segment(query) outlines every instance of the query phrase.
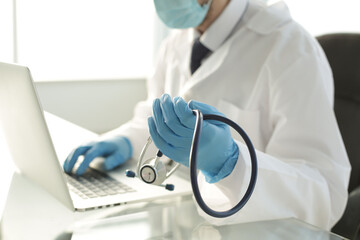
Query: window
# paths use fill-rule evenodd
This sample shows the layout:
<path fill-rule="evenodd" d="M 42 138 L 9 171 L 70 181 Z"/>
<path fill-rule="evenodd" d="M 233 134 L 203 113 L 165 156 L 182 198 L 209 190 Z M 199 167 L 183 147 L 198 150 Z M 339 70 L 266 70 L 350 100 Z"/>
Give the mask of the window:
<path fill-rule="evenodd" d="M 42 80 L 112 79 L 129 78 L 145 78 L 151 70 L 154 55 L 161 40 L 168 32 L 156 17 L 152 0 L 133 0 L 129 1 L 113 0 L 0 0 L 0 61 L 13 62 L 19 63 L 30 67 L 35 81 Z M 356 13 L 360 7 L 360 0 L 285 0 L 289 7 L 293 17 L 313 35 L 318 35 L 330 32 L 360 32 L 360 15 Z"/>
<path fill-rule="evenodd" d="M 13 60 L 13 28 L 12 21 L 13 23 L 12 1 L 10 0 L 1 0 L 0 3 L 0 57 L 0 61 L 5 62 L 12 62 Z"/>
<path fill-rule="evenodd" d="M 360 0 L 314 0 L 285 0 L 290 10 L 292 17 L 309 31 L 313 35 L 315 36 L 327 33 L 338 32 L 360 32 L 360 17 L 359 13 L 360 5 Z"/>
<path fill-rule="evenodd" d="M 152 65 L 155 10 L 152 1 L 146 0 L 134 0 L 128 1 L 108 0 L 16 0 L 16 28 L 17 32 L 16 39 L 17 54 L 16 58 L 19 63 L 29 66 L 35 80 L 100 79 L 139 78 L 147 75 Z"/>

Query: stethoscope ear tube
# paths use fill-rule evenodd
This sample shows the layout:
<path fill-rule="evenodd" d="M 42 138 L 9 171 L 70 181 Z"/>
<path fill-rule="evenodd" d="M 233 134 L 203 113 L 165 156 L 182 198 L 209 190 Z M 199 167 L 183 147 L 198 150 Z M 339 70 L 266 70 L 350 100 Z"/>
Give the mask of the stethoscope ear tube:
<path fill-rule="evenodd" d="M 192 110 L 196 116 L 195 131 L 194 129 L 193 140 L 192 145 L 190 153 L 190 175 L 193 193 L 196 200 L 201 209 L 209 215 L 218 218 L 223 218 L 228 217 L 234 214 L 240 210 L 247 203 L 251 196 L 254 190 L 257 178 L 257 174 L 258 170 L 256 153 L 254 148 L 250 139 L 242 128 L 234 122 L 227 118 L 218 115 L 208 114 L 203 115 L 200 110 Z M 252 168 L 251 169 L 251 175 L 249 185 L 243 197 L 239 202 L 239 203 L 229 210 L 225 211 L 216 211 L 207 206 L 202 197 L 198 186 L 197 177 L 197 170 L 196 166 L 197 156 L 197 152 L 199 144 L 200 139 L 203 120 L 214 120 L 222 122 L 230 126 L 236 130 L 240 134 L 248 148 L 250 155 Z"/>

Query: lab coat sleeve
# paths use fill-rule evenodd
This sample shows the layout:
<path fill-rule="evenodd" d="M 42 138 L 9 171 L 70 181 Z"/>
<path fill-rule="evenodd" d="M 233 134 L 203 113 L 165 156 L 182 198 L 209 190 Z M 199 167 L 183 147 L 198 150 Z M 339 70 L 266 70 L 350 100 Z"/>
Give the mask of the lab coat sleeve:
<path fill-rule="evenodd" d="M 162 44 L 159 51 L 155 65 L 154 71 L 151 75 L 147 80 L 147 99 L 138 103 L 135 108 L 132 119 L 119 127 L 102 135 L 101 138 L 104 139 L 114 136 L 125 136 L 130 140 L 133 150 L 132 158 L 137 159 L 139 156 L 143 147 L 146 143 L 147 140 L 150 135 L 148 129 L 148 125 L 147 121 L 148 117 L 152 115 L 152 103 L 154 98 L 160 97 L 164 90 L 163 88 L 165 79 L 164 74 L 164 70 L 166 66 L 165 57 L 167 51 L 168 39 L 165 39 Z M 151 145 L 148 152 L 153 152 L 156 150 L 153 145 Z"/>
<path fill-rule="evenodd" d="M 327 64 L 319 55 L 305 54 L 293 63 L 284 71 L 280 74 L 274 74 L 267 65 L 262 75 L 269 79 L 270 89 L 269 109 L 272 133 L 264 151 L 257 151 L 258 165 L 258 177 L 256 187 L 250 200 L 241 211 L 230 217 L 223 219 L 216 219 L 206 215 L 203 211 L 199 210 L 200 214 L 214 224 L 224 224 L 286 218 L 294 217 L 325 229 L 330 229 L 342 215 L 347 201 L 347 190 L 350 168 L 346 152 L 337 126 L 332 107 L 332 101 L 329 96 L 329 87 L 325 85 L 333 78 Z M 201 191 L 208 204 L 216 209 L 225 210 L 236 204 L 242 197 L 247 187 L 251 168 L 250 158 L 246 147 L 243 143 L 237 142 L 240 152 L 238 161 L 232 173 L 226 178 L 215 184 L 208 184 L 200 174 L 199 179 Z"/>

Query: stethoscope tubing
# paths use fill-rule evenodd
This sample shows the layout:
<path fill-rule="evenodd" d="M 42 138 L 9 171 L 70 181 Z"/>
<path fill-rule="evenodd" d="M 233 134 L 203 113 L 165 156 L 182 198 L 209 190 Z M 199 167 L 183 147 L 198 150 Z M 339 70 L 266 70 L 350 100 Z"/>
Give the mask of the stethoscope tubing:
<path fill-rule="evenodd" d="M 189 160 L 190 164 L 190 176 L 193 193 L 196 200 L 200 208 L 206 213 L 211 216 L 218 218 L 223 218 L 228 217 L 234 214 L 244 207 L 250 198 L 255 188 L 258 172 L 258 167 L 256 153 L 252 143 L 250 139 L 244 130 L 237 124 L 228 118 L 217 115 L 211 114 L 202 114 L 200 110 L 192 110 L 196 116 L 196 120 Z M 249 151 L 251 162 L 251 175 L 249 185 L 242 199 L 232 208 L 228 210 L 224 211 L 216 211 L 207 206 L 202 197 L 199 188 L 197 178 L 197 170 L 196 166 L 197 160 L 197 152 L 200 140 L 203 120 L 214 120 L 222 122 L 230 126 L 236 130 L 240 134 L 244 141 Z"/>

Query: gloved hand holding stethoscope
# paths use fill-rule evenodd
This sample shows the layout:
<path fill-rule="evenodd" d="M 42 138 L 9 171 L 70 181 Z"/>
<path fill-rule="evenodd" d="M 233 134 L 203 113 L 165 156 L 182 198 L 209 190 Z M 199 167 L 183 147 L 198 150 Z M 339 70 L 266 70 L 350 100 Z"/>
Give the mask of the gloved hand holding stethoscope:
<path fill-rule="evenodd" d="M 153 142 L 159 150 L 157 156 L 151 159 L 144 161 L 143 156 L 151 140 L 146 144 L 140 156 L 137 172 L 138 176 L 146 183 L 159 185 L 176 170 L 175 166 L 168 174 L 160 159 L 163 154 L 175 161 L 186 166 L 190 166 L 190 174 L 192 187 L 195 198 L 201 208 L 208 214 L 214 217 L 227 217 L 239 211 L 246 203 L 249 199 L 254 189 L 257 176 L 257 165 L 256 154 L 251 142 L 247 135 L 238 125 L 227 118 L 213 107 L 206 104 L 195 101 L 191 101 L 187 103 L 180 97 L 176 97 L 172 100 L 168 94 L 163 94 L 160 99 L 155 99 L 153 103 L 153 117 L 148 118 L 149 131 Z M 197 169 L 201 171 L 209 183 L 215 183 L 228 176 L 233 170 L 236 164 L 239 153 L 239 148 L 233 139 L 228 125 L 234 128 L 242 137 L 249 150 L 252 166 L 252 170 L 250 182 L 247 190 L 244 196 L 236 206 L 229 210 L 221 212 L 213 210 L 206 205 L 202 198 L 198 187 L 197 178 Z M 137 175 L 133 172 L 128 170 L 127 175 L 133 177 Z M 168 189 L 173 189 L 173 186 L 164 186 Z"/>
<path fill-rule="evenodd" d="M 209 105 L 195 101 L 191 101 L 187 104 L 181 97 L 177 97 L 172 100 L 168 94 L 163 94 L 160 99 L 154 100 L 153 107 L 153 116 L 148 119 L 149 130 L 152 139 L 157 148 L 165 155 L 171 159 L 186 166 L 189 166 L 189 155 L 193 137 L 196 118 L 192 110 L 196 109 L 200 110 L 203 114 L 214 114 L 224 116 L 213 107 Z M 201 133 L 201 140 L 198 148 L 197 163 L 197 167 L 204 175 L 209 183 L 214 183 L 229 175 L 232 171 L 238 158 L 239 150 L 231 135 L 229 127 L 225 124 L 217 121 L 210 120 L 203 122 Z"/>

